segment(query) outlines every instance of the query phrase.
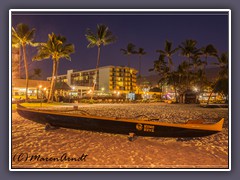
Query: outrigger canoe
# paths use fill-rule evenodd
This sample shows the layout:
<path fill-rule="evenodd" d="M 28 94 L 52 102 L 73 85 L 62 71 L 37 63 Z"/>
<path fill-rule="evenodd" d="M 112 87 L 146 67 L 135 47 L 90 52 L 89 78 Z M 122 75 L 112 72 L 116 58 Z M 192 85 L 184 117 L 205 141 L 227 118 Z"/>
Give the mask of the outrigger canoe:
<path fill-rule="evenodd" d="M 143 136 L 166 137 L 199 137 L 211 135 L 222 131 L 223 124 L 224 120 L 223 118 L 216 123 L 212 124 L 205 124 L 198 121 L 190 121 L 186 123 L 176 124 L 178 123 L 169 123 L 165 122 L 149 121 L 137 119 L 124 119 L 118 118 L 102 117 L 87 115 L 75 114 L 60 112 L 55 112 L 53 111 L 32 109 L 24 107 L 19 104 L 17 106 L 17 111 L 19 115 L 27 119 L 46 125 L 50 125 L 54 127 L 60 127 L 76 129 L 93 131 L 110 133 L 119 134 L 126 134 L 133 133 L 137 136 Z"/>

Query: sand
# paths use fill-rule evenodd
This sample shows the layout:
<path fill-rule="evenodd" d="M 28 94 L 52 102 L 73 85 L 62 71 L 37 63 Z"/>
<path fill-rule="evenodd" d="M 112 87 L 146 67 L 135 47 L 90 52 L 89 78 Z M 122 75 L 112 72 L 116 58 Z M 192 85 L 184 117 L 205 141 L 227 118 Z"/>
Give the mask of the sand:
<path fill-rule="evenodd" d="M 158 169 L 173 168 L 209 168 L 213 169 L 218 168 L 228 168 L 228 108 L 203 108 L 198 105 L 175 104 L 157 103 L 143 103 L 139 104 L 75 104 L 86 113 L 93 115 L 113 117 L 126 117 L 133 118 L 140 115 L 146 115 L 142 118 L 158 118 L 164 122 L 185 122 L 190 119 L 201 120 L 211 123 L 216 122 L 222 118 L 225 118 L 223 131 L 216 134 L 200 138 L 187 139 L 179 138 L 143 137 L 138 137 L 133 142 L 129 141 L 127 135 L 112 134 L 62 128 L 46 131 L 45 126 L 23 118 L 15 111 L 12 112 L 12 168 L 76 168 L 80 169 L 84 168 L 114 168 L 118 169 L 127 168 L 154 168 Z M 73 107 L 65 106 L 63 107 L 58 107 L 55 109 L 67 109 Z M 70 112 L 73 113 L 80 113 L 80 111 Z"/>

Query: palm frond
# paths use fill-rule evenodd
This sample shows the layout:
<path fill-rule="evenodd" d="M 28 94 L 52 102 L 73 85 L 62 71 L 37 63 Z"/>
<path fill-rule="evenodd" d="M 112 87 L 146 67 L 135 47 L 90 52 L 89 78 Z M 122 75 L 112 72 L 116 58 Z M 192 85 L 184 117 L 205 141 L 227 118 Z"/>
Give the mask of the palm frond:
<path fill-rule="evenodd" d="M 32 42 L 35 36 L 36 29 L 32 28 L 34 29 L 31 29 L 30 32 L 29 30 L 25 36 L 26 37 L 26 41 L 27 43 Z"/>
<path fill-rule="evenodd" d="M 98 46 L 104 45 L 104 46 L 115 42 L 116 40 L 116 38 L 109 29 L 106 25 L 102 24 L 98 24 L 97 27 L 97 33 L 95 34 L 88 28 L 86 31 L 85 37 L 89 42 L 90 43 L 86 46 L 89 48 L 96 46 L 100 47 Z"/>
<path fill-rule="evenodd" d="M 32 61 L 41 61 L 42 60 L 51 58 L 51 54 L 50 54 L 47 52 L 42 51 L 38 51 L 37 55 L 35 55 L 32 59 Z"/>
<path fill-rule="evenodd" d="M 21 37 L 23 39 L 26 35 L 27 34 L 29 33 L 29 27 L 25 24 L 21 23 L 17 25 L 16 30 L 17 33 L 20 39 Z"/>
<path fill-rule="evenodd" d="M 70 60 L 71 60 L 70 55 L 70 54 L 74 53 L 74 45 L 72 44 L 65 44 L 66 40 L 66 38 L 62 36 L 58 35 L 57 37 L 54 33 L 48 35 L 48 39 L 46 43 L 38 43 L 37 49 L 38 49 L 37 55 L 32 59 L 35 60 L 40 60 L 52 58 L 54 61 L 54 59 L 59 60 L 57 59 L 64 58 Z"/>
<path fill-rule="evenodd" d="M 144 51 L 144 48 L 139 48 L 137 52 L 135 53 L 141 56 L 142 55 L 148 54 Z"/>
<path fill-rule="evenodd" d="M 127 55 L 127 50 L 122 48 L 119 50 L 122 51 L 124 55 Z"/>

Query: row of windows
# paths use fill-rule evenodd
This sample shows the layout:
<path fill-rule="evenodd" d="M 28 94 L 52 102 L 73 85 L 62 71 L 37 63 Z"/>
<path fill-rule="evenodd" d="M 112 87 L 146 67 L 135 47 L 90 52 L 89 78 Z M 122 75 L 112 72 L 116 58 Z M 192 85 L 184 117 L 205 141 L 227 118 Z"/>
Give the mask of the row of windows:
<path fill-rule="evenodd" d="M 113 86 L 109 86 L 109 90 L 124 90 L 128 91 L 129 90 L 136 90 L 136 88 L 134 87 L 127 87 Z"/>
<path fill-rule="evenodd" d="M 110 80 L 110 83 L 115 82 L 136 82 L 136 79 L 128 78 L 110 78 L 109 82 Z"/>
<path fill-rule="evenodd" d="M 130 68 L 110 68 L 110 72 L 126 72 L 135 73 L 136 71 Z"/>
<path fill-rule="evenodd" d="M 95 71 L 91 71 L 89 72 L 85 72 L 73 73 L 72 72 L 71 77 L 84 76 L 91 76 L 95 75 Z"/>

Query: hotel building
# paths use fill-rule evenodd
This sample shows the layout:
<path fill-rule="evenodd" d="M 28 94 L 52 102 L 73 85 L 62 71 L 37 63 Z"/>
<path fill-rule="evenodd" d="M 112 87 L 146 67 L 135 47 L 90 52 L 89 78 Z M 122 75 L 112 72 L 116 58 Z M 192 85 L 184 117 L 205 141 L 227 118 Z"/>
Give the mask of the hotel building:
<path fill-rule="evenodd" d="M 92 69 L 80 71 L 70 70 L 67 71 L 67 74 L 63 75 L 58 75 L 57 78 L 57 82 L 64 82 L 77 91 L 78 91 L 80 96 L 82 96 L 92 89 L 94 81 L 96 83 L 95 88 L 96 92 L 107 93 L 111 93 L 118 92 L 122 94 L 123 93 L 135 92 L 136 90 L 137 70 L 133 68 L 126 67 L 120 66 L 105 66 L 103 67 L 99 67 L 97 71 L 95 70 L 97 69 Z M 47 80 L 51 80 L 51 77 L 48 77 Z"/>

